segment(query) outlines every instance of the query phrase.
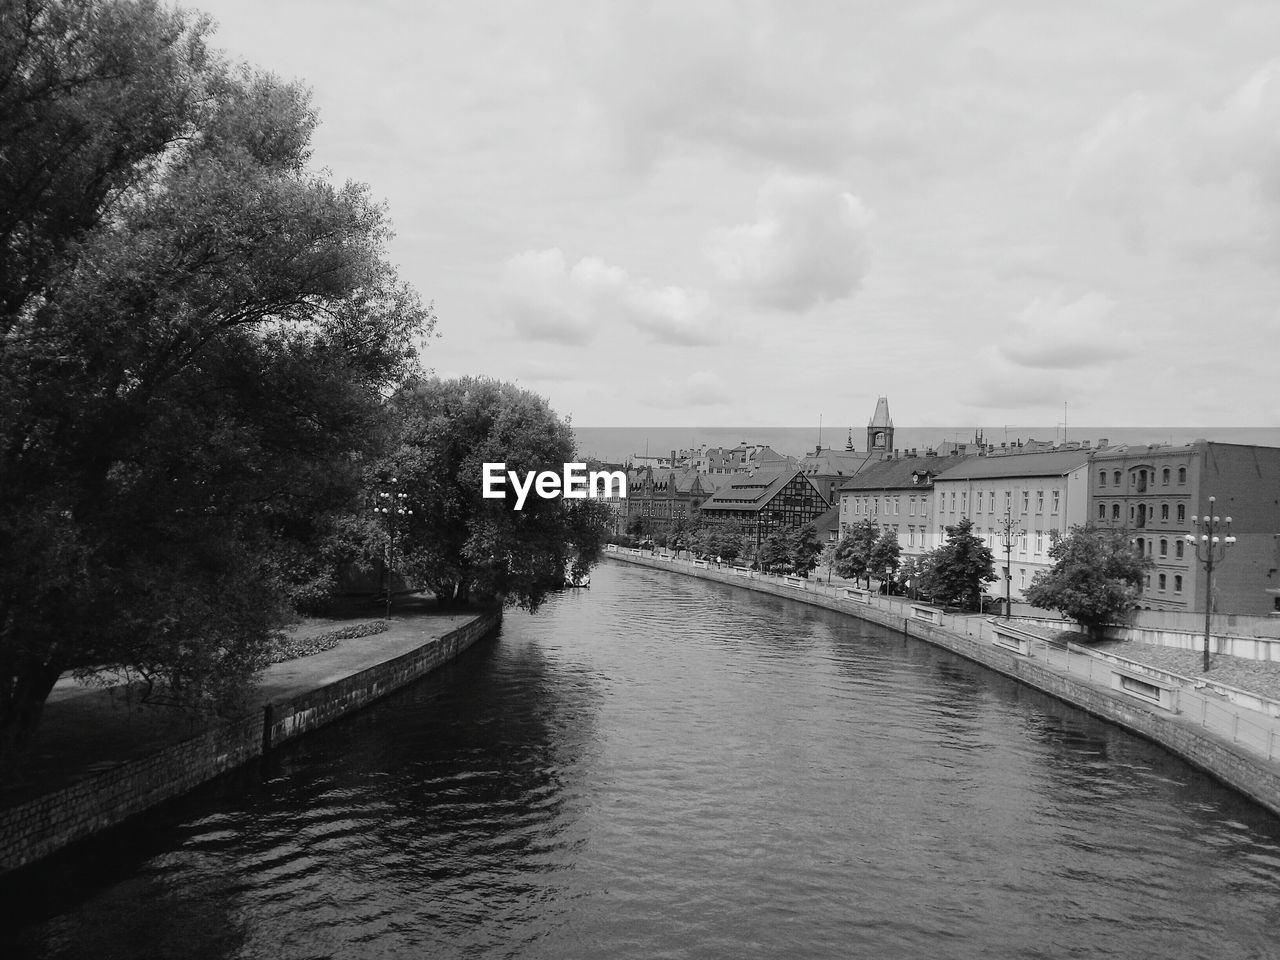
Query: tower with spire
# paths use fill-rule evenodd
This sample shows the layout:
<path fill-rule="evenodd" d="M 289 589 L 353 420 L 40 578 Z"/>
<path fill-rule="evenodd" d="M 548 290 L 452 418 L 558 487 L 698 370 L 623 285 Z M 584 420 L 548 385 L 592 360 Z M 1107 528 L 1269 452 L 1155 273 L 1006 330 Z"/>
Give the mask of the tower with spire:
<path fill-rule="evenodd" d="M 892 420 L 889 414 L 888 401 L 887 396 L 880 396 L 877 401 L 875 411 L 868 424 L 867 431 L 867 449 L 872 456 L 883 457 L 893 450 L 893 437 L 894 429 Z"/>

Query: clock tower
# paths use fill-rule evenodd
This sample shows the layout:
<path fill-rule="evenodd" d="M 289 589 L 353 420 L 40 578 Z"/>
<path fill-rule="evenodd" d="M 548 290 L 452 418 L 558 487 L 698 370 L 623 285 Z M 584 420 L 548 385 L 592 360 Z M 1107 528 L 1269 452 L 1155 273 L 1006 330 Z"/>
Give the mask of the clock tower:
<path fill-rule="evenodd" d="M 894 428 L 889 412 L 887 397 L 882 396 L 878 398 L 874 414 L 868 423 L 867 434 L 867 448 L 872 457 L 883 458 L 889 455 L 893 449 L 893 438 Z"/>

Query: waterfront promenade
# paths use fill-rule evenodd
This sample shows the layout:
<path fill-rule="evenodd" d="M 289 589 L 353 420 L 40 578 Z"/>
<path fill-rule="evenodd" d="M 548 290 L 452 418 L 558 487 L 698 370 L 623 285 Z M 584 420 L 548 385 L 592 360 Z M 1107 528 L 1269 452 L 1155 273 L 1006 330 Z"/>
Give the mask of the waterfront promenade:
<path fill-rule="evenodd" d="M 67 676 L 59 682 L 46 704 L 41 726 L 24 764 L 0 789 L 0 873 L 19 867 L 168 799 L 258 756 L 275 745 L 349 713 L 430 671 L 497 627 L 501 612 L 468 611 L 443 614 L 428 606 L 400 609 L 381 633 L 339 641 L 333 648 L 269 666 L 237 717 L 195 721 L 172 709 L 131 703 L 123 688 L 84 685 Z"/>
<path fill-rule="evenodd" d="M 836 610 L 887 626 L 980 663 L 1158 743 L 1280 815 L 1280 702 L 1268 696 L 1280 680 L 1280 664 L 1215 655 L 1215 674 L 1175 673 L 1170 663 L 1188 664 L 1200 654 L 1137 643 L 1109 643 L 1086 648 L 1065 636 L 1072 623 L 1037 620 L 1003 620 L 987 615 L 953 613 L 907 600 L 801 578 L 769 575 L 744 569 L 612 547 L 605 554 L 610 559 L 702 578 Z M 1233 684 L 1222 683 L 1220 675 L 1230 675 Z"/>

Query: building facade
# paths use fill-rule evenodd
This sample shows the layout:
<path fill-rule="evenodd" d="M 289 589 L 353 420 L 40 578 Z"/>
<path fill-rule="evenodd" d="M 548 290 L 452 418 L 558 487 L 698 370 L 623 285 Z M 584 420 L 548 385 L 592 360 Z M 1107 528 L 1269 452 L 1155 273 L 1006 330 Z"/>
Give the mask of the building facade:
<path fill-rule="evenodd" d="M 828 504 L 814 483 L 798 468 L 791 467 L 780 470 L 762 470 L 750 475 L 729 476 L 727 483 L 701 504 L 701 517 L 707 521 L 724 523 L 739 522 L 745 527 L 757 548 L 772 531 L 778 529 L 793 530 L 814 522 L 828 509 Z"/>
<path fill-rule="evenodd" d="M 1076 449 L 1036 453 L 965 457 L 962 462 L 940 473 L 934 480 L 933 506 L 934 534 L 940 544 L 945 538 L 945 528 L 967 518 L 973 521 L 973 533 L 984 538 L 995 559 L 997 576 L 1010 577 L 1010 593 L 1019 600 L 1037 572 L 1053 566 L 1048 554 L 1054 532 L 1063 536 L 1072 526 L 1083 524 L 1089 515 L 1089 450 Z M 1014 536 L 1007 551 L 1002 536 L 1006 522 Z"/>
<path fill-rule="evenodd" d="M 960 456 L 946 457 L 911 456 L 888 459 L 871 463 L 839 488 L 839 521 L 842 534 L 854 525 L 869 519 L 883 531 L 894 531 L 897 535 L 903 557 L 920 555 L 940 545 L 933 519 L 934 500 L 933 487 L 935 477 L 940 473 L 963 462 L 965 458 Z"/>
<path fill-rule="evenodd" d="M 1216 497 L 1212 512 L 1222 518 L 1232 517 L 1231 534 L 1237 538 L 1214 570 L 1213 608 L 1215 612 L 1262 615 L 1280 611 L 1280 448 L 1198 441 L 1185 445 L 1126 445 L 1095 452 L 1089 475 L 1089 517 L 1097 526 L 1125 531 L 1154 565 L 1143 587 L 1143 608 L 1203 613 L 1209 601 L 1206 592 L 1206 572 L 1187 536 L 1202 533 L 1191 520 L 1209 513 L 1209 496 Z"/>

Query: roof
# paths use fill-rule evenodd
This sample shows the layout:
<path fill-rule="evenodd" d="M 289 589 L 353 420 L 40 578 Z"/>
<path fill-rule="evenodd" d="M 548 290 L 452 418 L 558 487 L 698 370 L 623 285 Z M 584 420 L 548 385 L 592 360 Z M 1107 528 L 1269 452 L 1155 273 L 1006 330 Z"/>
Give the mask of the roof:
<path fill-rule="evenodd" d="M 854 451 L 830 448 L 825 448 L 806 455 L 799 464 L 801 470 L 807 474 L 817 476 L 852 476 L 862 470 L 868 462 L 873 459 L 871 453 L 861 453 Z"/>
<path fill-rule="evenodd" d="M 963 462 L 939 475 L 936 481 L 1009 477 L 1064 476 L 1089 462 L 1090 450 L 1068 450 L 1051 452 L 965 458 Z"/>
<path fill-rule="evenodd" d="M 882 396 L 878 398 L 874 413 L 867 427 L 877 428 L 882 427 L 888 428 L 893 426 L 889 413 L 887 397 Z"/>
<path fill-rule="evenodd" d="M 894 458 L 871 463 L 838 489 L 844 491 L 895 489 L 916 489 L 930 484 L 926 481 L 913 482 L 913 475 L 936 474 L 962 463 L 968 458 L 961 455 L 954 456 Z"/>
<path fill-rule="evenodd" d="M 801 475 L 801 471 L 792 466 L 781 470 L 762 469 L 750 475 L 727 476 L 728 483 L 723 486 L 711 497 L 703 503 L 702 510 L 725 510 L 749 512 L 757 512 L 766 506 L 781 489 L 797 475 Z"/>

